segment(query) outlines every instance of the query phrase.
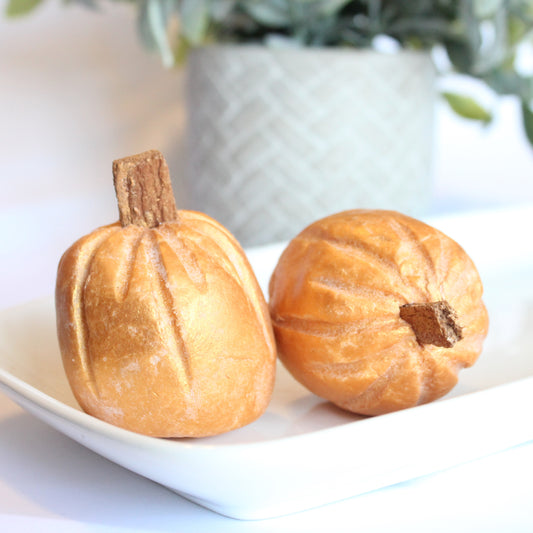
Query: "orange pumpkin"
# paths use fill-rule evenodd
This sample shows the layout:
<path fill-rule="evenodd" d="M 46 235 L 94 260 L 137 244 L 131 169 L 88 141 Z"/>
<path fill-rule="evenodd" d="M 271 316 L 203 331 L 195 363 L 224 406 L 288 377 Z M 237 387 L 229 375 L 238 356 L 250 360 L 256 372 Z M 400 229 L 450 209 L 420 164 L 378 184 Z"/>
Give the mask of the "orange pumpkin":
<path fill-rule="evenodd" d="M 209 216 L 196 212 L 176 210 L 165 161 L 159 152 L 152 151 L 114 162 L 115 183 L 122 222 L 100 228 L 79 240 L 65 252 L 59 264 L 56 289 L 57 330 L 65 370 L 75 396 L 85 411 L 112 424 L 144 434 L 163 437 L 196 437 L 218 434 L 250 423 L 264 412 L 271 397 L 275 371 L 275 347 L 267 306 L 244 252 L 229 232 Z"/>
<path fill-rule="evenodd" d="M 482 284 L 473 262 L 459 245 L 441 232 L 419 221 L 395 212 L 375 210 L 352 210 L 327 217 L 312 224 L 291 241 L 281 256 L 270 281 L 270 309 L 280 359 L 295 378 L 314 393 L 349 411 L 370 415 L 382 414 L 435 400 L 450 391 L 457 382 L 459 370 L 472 365 L 479 356 L 488 328 L 488 316 L 482 300 Z"/>

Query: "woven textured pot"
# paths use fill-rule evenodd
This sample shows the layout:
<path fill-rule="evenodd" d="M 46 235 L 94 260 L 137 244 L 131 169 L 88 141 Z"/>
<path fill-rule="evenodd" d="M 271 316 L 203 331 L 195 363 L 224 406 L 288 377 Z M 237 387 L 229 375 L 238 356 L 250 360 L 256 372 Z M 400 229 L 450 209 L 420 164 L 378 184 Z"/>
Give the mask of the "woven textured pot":
<path fill-rule="evenodd" d="M 207 46 L 193 51 L 188 62 L 187 93 L 188 116 L 185 177 L 182 187 L 188 207 L 206 212 L 228 227 L 245 247 L 291 238 L 312 221 L 341 210 L 362 207 L 396 209 L 415 216 L 421 214 L 429 202 L 433 127 L 435 73 L 431 60 L 425 53 L 403 51 L 394 55 L 347 49 L 269 49 L 264 46 Z"/>

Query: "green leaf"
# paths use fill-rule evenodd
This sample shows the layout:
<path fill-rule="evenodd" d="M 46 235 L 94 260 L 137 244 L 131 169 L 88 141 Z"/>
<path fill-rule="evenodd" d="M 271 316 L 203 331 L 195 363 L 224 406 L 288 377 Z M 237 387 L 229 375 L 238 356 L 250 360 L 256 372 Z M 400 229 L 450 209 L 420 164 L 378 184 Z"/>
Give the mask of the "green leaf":
<path fill-rule="evenodd" d="M 448 56 L 455 69 L 459 72 L 466 73 L 470 73 L 473 69 L 475 62 L 475 54 L 470 44 L 464 41 L 456 39 L 445 39 L 444 42 Z"/>
<path fill-rule="evenodd" d="M 149 50 L 157 50 L 162 58 L 163 64 L 167 67 L 174 65 L 174 57 L 171 45 L 168 38 L 167 31 L 167 25 L 172 11 L 170 2 L 166 0 L 142 0 L 139 7 L 138 18 L 138 27 L 142 41 Z"/>
<path fill-rule="evenodd" d="M 17 17 L 26 15 L 33 11 L 37 7 L 41 4 L 43 0 L 9 0 L 6 6 L 5 15 L 9 17 Z"/>
<path fill-rule="evenodd" d="M 179 36 L 176 43 L 174 47 L 174 51 L 173 51 L 176 64 L 180 66 L 184 65 L 190 51 L 191 46 L 188 42 L 183 36 Z"/>
<path fill-rule="evenodd" d="M 507 32 L 508 40 L 510 45 L 514 45 L 519 43 L 527 33 L 529 29 L 527 25 L 524 21 L 519 18 L 515 17 L 509 17 L 507 24 Z"/>
<path fill-rule="evenodd" d="M 494 69 L 481 78 L 492 90 L 501 95 L 514 95 L 525 101 L 532 97 L 532 83 L 533 81 L 531 77 L 525 77 L 520 75 L 514 71 L 509 69 Z"/>
<path fill-rule="evenodd" d="M 446 100 L 452 109 L 460 116 L 467 119 L 480 121 L 486 124 L 490 123 L 492 119 L 491 113 L 472 98 L 468 96 L 447 92 L 443 92 L 442 95 Z"/>
<path fill-rule="evenodd" d="M 522 111 L 523 127 L 529 142 L 533 147 L 533 112 L 530 106 L 526 102 L 522 101 Z"/>
<path fill-rule="evenodd" d="M 258 22 L 265 25 L 267 27 L 282 27 L 289 26 L 292 21 L 291 16 L 291 11 L 289 5 L 289 0 L 273 0 L 269 1 L 259 0 L 256 0 L 242 3 L 242 8 L 250 14 L 250 16 Z"/>
<path fill-rule="evenodd" d="M 349 3 L 350 0 L 321 0 L 319 5 L 318 12 L 323 15 L 328 15 L 326 16 L 332 15 L 340 11 L 345 5 Z"/>
<path fill-rule="evenodd" d="M 204 40 L 207 30 L 209 22 L 209 0 L 182 0 L 180 10 L 180 15 L 182 24 L 183 34 L 191 45 L 198 45 Z"/>

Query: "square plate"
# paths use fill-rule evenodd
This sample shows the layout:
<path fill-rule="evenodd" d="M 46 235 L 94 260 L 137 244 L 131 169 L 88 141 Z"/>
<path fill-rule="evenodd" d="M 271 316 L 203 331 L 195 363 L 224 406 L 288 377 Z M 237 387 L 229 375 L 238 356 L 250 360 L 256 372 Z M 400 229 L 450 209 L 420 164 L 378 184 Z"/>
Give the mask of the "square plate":
<path fill-rule="evenodd" d="M 273 398 L 264 416 L 248 426 L 217 437 L 198 439 L 155 439 L 120 429 L 83 413 L 75 401 L 64 374 L 56 338 L 54 305 L 52 297 L 0 312 L 0 388 L 19 405 L 78 442 L 122 466 L 166 486 L 186 498 L 226 516 L 243 519 L 259 519 L 283 515 L 333 502 L 462 463 L 533 439 L 530 409 L 533 404 L 533 243 L 527 235 L 533 220 L 533 208 L 435 219 L 427 221 L 457 240 L 476 262 L 485 285 L 485 299 L 492 323 L 482 356 L 473 368 L 461 372 L 458 386 L 444 398 L 433 403 L 377 417 L 362 417 L 342 411 L 308 392 L 279 365 Z M 283 244 L 248 250 L 248 255 L 264 291 Z"/>

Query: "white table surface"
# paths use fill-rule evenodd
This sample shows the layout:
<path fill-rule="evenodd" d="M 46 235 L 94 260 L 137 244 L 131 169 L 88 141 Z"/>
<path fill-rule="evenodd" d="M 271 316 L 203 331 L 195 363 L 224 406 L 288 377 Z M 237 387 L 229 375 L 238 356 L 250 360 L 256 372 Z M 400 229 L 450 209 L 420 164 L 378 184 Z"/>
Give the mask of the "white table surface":
<path fill-rule="evenodd" d="M 0 286 L 0 308 L 5 308 L 52 293 L 58 257 L 75 239 L 98 226 L 117 219 L 110 174 L 110 160 L 151 147 L 163 149 L 175 176 L 180 167 L 180 141 L 183 122 L 180 73 L 162 71 L 157 59 L 144 54 L 136 41 L 130 13 L 124 6 L 108 8 L 101 14 L 93 14 L 76 7 L 64 10 L 51 4 L 26 21 L 0 22 Z M 399 531 L 533 532 L 533 442 L 452 469 L 321 508 L 273 520 L 245 522 L 225 518 L 189 502 L 163 488 L 105 460 L 32 417 L 0 393 L 0 531 L 79 532 L 130 531 Z M 515 103 L 504 100 L 493 129 L 485 131 L 459 122 L 441 107 L 436 148 L 434 212 L 438 212 L 510 206 L 533 202 L 533 155 L 520 133 Z"/>

